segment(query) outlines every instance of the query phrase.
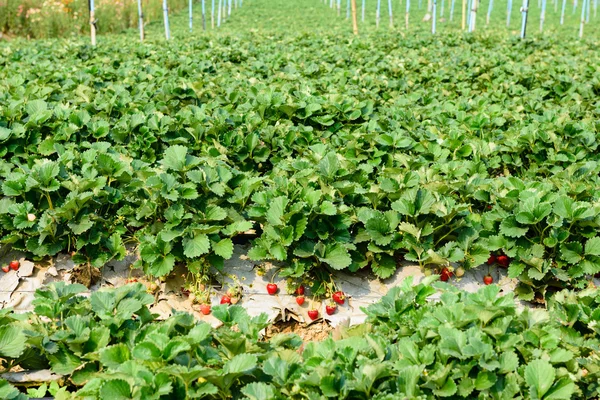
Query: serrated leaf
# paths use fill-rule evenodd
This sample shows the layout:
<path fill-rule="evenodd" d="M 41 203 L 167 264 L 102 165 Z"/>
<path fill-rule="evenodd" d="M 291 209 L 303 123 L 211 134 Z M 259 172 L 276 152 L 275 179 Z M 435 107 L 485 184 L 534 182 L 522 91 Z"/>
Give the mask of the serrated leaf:
<path fill-rule="evenodd" d="M 509 217 L 505 219 L 500 223 L 500 232 L 504 235 L 510 237 L 516 238 L 524 236 L 528 232 L 529 228 L 527 227 L 521 227 L 517 222 L 514 217 Z"/>
<path fill-rule="evenodd" d="M 270 400 L 275 398 L 275 394 L 274 390 L 272 386 L 263 382 L 252 382 L 241 389 L 241 393 L 251 400 Z"/>
<path fill-rule="evenodd" d="M 588 239 L 585 245 L 585 254 L 588 255 L 600 256 L 600 237 L 594 237 L 589 239 Z"/>
<path fill-rule="evenodd" d="M 266 217 L 267 221 L 273 225 L 278 226 L 283 224 L 282 218 L 289 200 L 284 196 L 275 197 L 271 202 L 267 211 Z"/>
<path fill-rule="evenodd" d="M 233 254 L 233 243 L 231 239 L 226 238 L 216 242 L 212 242 L 212 248 L 215 254 L 220 256 L 226 259 L 230 259 Z"/>
<path fill-rule="evenodd" d="M 100 398 L 104 399 L 119 400 L 127 400 L 132 398 L 131 393 L 131 388 L 128 382 L 122 379 L 112 379 L 102 384 L 100 391 Z"/>
<path fill-rule="evenodd" d="M 223 367 L 223 372 L 226 374 L 240 374 L 251 371 L 257 367 L 258 360 L 256 356 L 251 354 L 238 354 L 230 360 L 225 363 Z"/>
<path fill-rule="evenodd" d="M 325 253 L 325 257 L 319 259 L 323 262 L 325 262 L 330 265 L 333 269 L 340 270 L 348 267 L 352 263 L 352 259 L 347 249 L 342 245 L 338 244 L 328 246 Z"/>
<path fill-rule="evenodd" d="M 580 262 L 583 258 L 583 246 L 578 242 L 569 242 L 567 243 L 562 243 L 560 246 L 561 258 L 570 264 L 576 264 Z"/>
<path fill-rule="evenodd" d="M 184 255 L 189 258 L 194 258 L 199 257 L 204 254 L 208 253 L 210 249 L 210 240 L 206 234 L 198 233 L 192 238 L 187 238 L 183 240 Z"/>
<path fill-rule="evenodd" d="M 529 386 L 530 396 L 535 399 L 542 399 L 543 397 L 552 385 L 555 377 L 555 371 L 551 364 L 546 361 L 539 359 L 530 362 L 525 368 L 524 373 L 524 377 L 527 384 Z"/>
<path fill-rule="evenodd" d="M 107 347 L 100 351 L 100 362 L 109 367 L 114 369 L 118 368 L 121 364 L 130 359 L 130 351 L 128 347 L 124 343 L 120 343 Z"/>
<path fill-rule="evenodd" d="M 185 169 L 186 165 L 187 147 L 179 145 L 175 145 L 170 147 L 166 149 L 164 153 L 164 157 L 162 163 L 167 169 L 171 169 L 177 171 L 182 171 Z"/>
<path fill-rule="evenodd" d="M 21 328 L 12 324 L 11 324 L 0 327 L 0 356 L 10 358 L 16 358 L 20 356 L 25 349 L 26 337 Z"/>

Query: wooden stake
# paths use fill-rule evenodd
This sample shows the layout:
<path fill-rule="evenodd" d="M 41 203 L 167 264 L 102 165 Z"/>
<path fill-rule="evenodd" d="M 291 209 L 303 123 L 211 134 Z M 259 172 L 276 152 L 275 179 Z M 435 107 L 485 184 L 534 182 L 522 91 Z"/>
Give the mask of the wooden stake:
<path fill-rule="evenodd" d="M 466 24 L 466 0 L 462 0 L 462 21 L 461 26 L 463 31 L 465 30 Z"/>
<path fill-rule="evenodd" d="M 202 18 L 203 30 L 206 31 L 206 20 L 205 13 L 206 15 L 205 8 L 205 0 L 202 0 L 202 4 L 201 2 L 202 8 Z"/>
<path fill-rule="evenodd" d="M 583 34 L 585 21 L 586 0 L 583 0 L 582 7 L 581 17 L 580 24 L 579 37 L 580 39 L 583 38 Z"/>
<path fill-rule="evenodd" d="M 357 11 L 356 0 L 351 0 L 351 9 L 352 17 L 353 31 L 354 35 L 358 35 L 358 30 L 357 15 Z"/>
<path fill-rule="evenodd" d="M 214 29 L 215 27 L 215 0 L 212 0 L 211 5 L 211 28 Z"/>

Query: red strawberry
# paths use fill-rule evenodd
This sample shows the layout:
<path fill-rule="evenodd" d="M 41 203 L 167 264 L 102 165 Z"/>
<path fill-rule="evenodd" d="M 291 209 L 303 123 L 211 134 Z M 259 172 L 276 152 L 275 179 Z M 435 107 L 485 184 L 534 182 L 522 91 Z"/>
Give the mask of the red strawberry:
<path fill-rule="evenodd" d="M 483 281 L 485 285 L 489 285 L 493 283 L 493 278 L 492 276 L 488 274 L 483 279 Z"/>
<path fill-rule="evenodd" d="M 297 297 L 296 298 L 296 303 L 300 306 L 302 306 L 303 305 L 305 301 L 305 297 L 303 296 L 299 296 Z"/>
<path fill-rule="evenodd" d="M 318 310 L 314 309 L 310 310 L 309 309 L 308 314 L 309 318 L 311 318 L 311 320 L 316 320 L 318 318 L 319 314 Z"/>
<path fill-rule="evenodd" d="M 304 286 L 301 285 L 296 289 L 295 294 L 301 296 L 305 294 L 305 290 Z"/>
<path fill-rule="evenodd" d="M 3 267 L 2 265 L 2 271 L 6 273 L 7 273 L 11 270 L 10 269 L 8 265 L 4 265 Z"/>
<path fill-rule="evenodd" d="M 494 264 L 496 261 L 496 256 L 492 254 L 492 256 L 491 254 L 487 261 L 487 264 L 490 265 Z"/>
<path fill-rule="evenodd" d="M 201 312 L 203 315 L 207 315 L 211 313 L 211 306 L 208 304 L 203 304 L 199 306 L 201 307 L 200 308 Z"/>
<path fill-rule="evenodd" d="M 326 305 L 326 312 L 328 315 L 332 315 L 336 312 L 337 308 L 337 306 L 335 305 Z"/>
<path fill-rule="evenodd" d="M 445 267 L 441 270 L 440 275 L 440 279 L 446 283 L 453 274 L 452 270 L 451 272 L 447 267 Z"/>
<path fill-rule="evenodd" d="M 497 261 L 499 265 L 505 268 L 507 268 L 508 267 L 510 263 L 510 259 L 505 255 L 501 255 L 497 257 Z"/>
<path fill-rule="evenodd" d="M 345 296 L 343 292 L 342 291 L 338 291 L 334 293 L 333 292 L 332 298 L 337 304 L 342 305 L 344 304 L 345 300 Z"/>
<path fill-rule="evenodd" d="M 220 301 L 220 304 L 231 304 L 231 298 L 227 295 L 223 295 Z"/>
<path fill-rule="evenodd" d="M 13 270 L 17 271 L 18 270 L 20 265 L 19 261 L 15 260 L 14 260 L 9 263 L 9 267 Z"/>
<path fill-rule="evenodd" d="M 266 287 L 269 295 L 274 295 L 277 293 L 278 287 L 277 285 L 273 283 L 268 283 Z"/>

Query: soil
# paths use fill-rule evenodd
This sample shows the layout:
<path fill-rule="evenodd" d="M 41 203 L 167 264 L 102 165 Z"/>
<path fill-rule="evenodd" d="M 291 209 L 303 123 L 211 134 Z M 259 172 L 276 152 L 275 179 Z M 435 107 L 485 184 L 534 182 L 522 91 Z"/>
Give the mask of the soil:
<path fill-rule="evenodd" d="M 278 320 L 266 328 L 265 339 L 268 339 L 279 333 L 294 333 L 301 337 L 305 341 L 321 341 L 329 337 L 329 334 L 335 329 L 324 320 L 307 325 L 293 320 L 288 321 Z"/>

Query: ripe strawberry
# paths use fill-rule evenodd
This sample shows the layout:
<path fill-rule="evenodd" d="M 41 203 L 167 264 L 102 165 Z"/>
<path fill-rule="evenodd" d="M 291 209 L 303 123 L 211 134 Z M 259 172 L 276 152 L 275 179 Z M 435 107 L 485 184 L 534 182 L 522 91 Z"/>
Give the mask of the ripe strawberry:
<path fill-rule="evenodd" d="M 326 312 L 328 315 L 332 315 L 336 312 L 337 308 L 337 306 L 335 305 L 326 305 Z"/>
<path fill-rule="evenodd" d="M 447 267 L 445 267 L 441 270 L 440 275 L 440 279 L 446 283 L 453 274 L 452 270 L 451 272 Z"/>
<path fill-rule="evenodd" d="M 3 267 L 2 265 L 2 271 L 6 273 L 7 273 L 11 270 L 10 269 L 8 265 L 4 265 Z"/>
<path fill-rule="evenodd" d="M 203 315 L 207 315 L 211 313 L 211 306 L 208 304 L 203 304 L 199 306 L 201 307 L 200 308 L 201 312 Z"/>
<path fill-rule="evenodd" d="M 311 318 L 311 320 L 316 320 L 318 318 L 319 314 L 318 310 L 314 309 L 310 310 L 309 309 L 308 314 L 309 318 Z"/>
<path fill-rule="evenodd" d="M 274 295 L 276 294 L 278 289 L 277 285 L 273 283 L 269 283 L 266 288 L 269 295 Z"/>
<path fill-rule="evenodd" d="M 305 290 L 304 286 L 300 285 L 296 290 L 295 293 L 296 295 L 303 296 L 305 294 Z"/>
<path fill-rule="evenodd" d="M 497 261 L 499 265 L 505 268 L 507 268 L 508 267 L 510 263 L 510 259 L 505 255 L 501 255 L 497 257 Z"/>
<path fill-rule="evenodd" d="M 485 285 L 489 285 L 493 283 L 493 278 L 492 276 L 488 274 L 483 279 L 483 281 Z"/>
<path fill-rule="evenodd" d="M 334 293 L 333 292 L 332 298 L 337 304 L 342 305 L 344 304 L 345 300 L 345 296 L 343 292 L 342 291 L 338 291 Z"/>
<path fill-rule="evenodd" d="M 223 295 L 220 301 L 220 304 L 231 304 L 231 298 L 227 295 Z"/>
<path fill-rule="evenodd" d="M 299 296 L 297 297 L 296 298 L 296 303 L 300 306 L 302 306 L 303 305 L 305 301 L 305 297 L 303 296 Z"/>
<path fill-rule="evenodd" d="M 16 271 L 18 270 L 20 265 L 19 261 L 15 260 L 14 260 L 10 262 L 9 266 L 12 270 Z"/>
<path fill-rule="evenodd" d="M 493 265 L 496 261 L 497 260 L 496 256 L 492 254 L 488 259 L 487 262 L 488 265 Z"/>

